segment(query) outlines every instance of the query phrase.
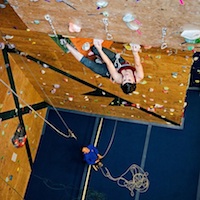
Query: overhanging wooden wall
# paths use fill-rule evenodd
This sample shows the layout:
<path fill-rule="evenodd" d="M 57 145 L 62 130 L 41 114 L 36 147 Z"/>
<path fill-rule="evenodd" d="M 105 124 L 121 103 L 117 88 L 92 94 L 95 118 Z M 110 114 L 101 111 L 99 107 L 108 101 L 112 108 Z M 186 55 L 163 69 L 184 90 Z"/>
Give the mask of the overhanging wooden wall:
<path fill-rule="evenodd" d="M 78 10 L 77 12 L 66 6 L 62 3 L 56 3 L 56 1 L 40 1 L 36 2 L 9 0 L 12 6 L 25 23 L 21 21 L 8 5 L 6 8 L 1 10 L 1 21 L 0 26 L 1 36 L 8 34 L 15 37 L 7 42 L 15 44 L 16 48 L 28 54 L 78 78 L 94 86 L 128 101 L 138 104 L 145 109 L 154 108 L 156 103 L 163 105 L 163 108 L 158 108 L 154 111 L 159 115 L 180 124 L 183 117 L 185 96 L 188 84 L 190 69 L 192 62 L 192 52 L 180 50 L 186 49 L 189 44 L 184 46 L 178 45 L 184 40 L 180 37 L 180 33 L 185 25 L 190 24 L 195 27 L 199 27 L 198 1 L 184 1 L 186 5 L 180 5 L 178 1 L 170 1 L 166 2 L 162 1 L 119 1 L 109 2 L 109 6 L 104 9 L 97 10 L 95 4 L 97 2 L 88 0 L 80 1 L 72 1 Z M 49 102 L 48 97 L 56 107 L 58 107 L 90 113 L 123 118 L 125 119 L 166 124 L 166 121 L 146 113 L 134 107 L 136 106 L 126 107 L 121 104 L 118 106 L 108 106 L 113 99 L 104 97 L 84 95 L 84 93 L 95 90 L 90 87 L 49 69 L 45 69 L 36 63 L 25 57 L 16 54 L 10 53 L 9 56 L 17 88 L 21 98 L 29 104 L 37 103 L 44 100 Z M 108 29 L 113 36 L 113 40 L 121 42 L 136 42 L 145 45 L 158 46 L 149 50 L 142 49 L 141 56 L 145 72 L 145 76 L 143 84 L 139 84 L 136 93 L 127 96 L 121 92 L 118 85 L 112 83 L 107 79 L 101 77 L 95 74 L 76 61 L 70 54 L 65 54 L 52 40 L 46 33 L 52 33 L 49 24 L 44 18 L 44 14 L 50 14 L 57 32 L 61 34 L 77 37 L 92 38 L 96 37 L 105 38 L 105 33 L 102 21 L 103 16 L 97 14 L 103 11 L 108 11 L 110 15 Z M 0 199 L 19 200 L 24 194 L 30 173 L 31 172 L 25 147 L 16 150 L 11 144 L 10 139 L 15 131 L 19 121 L 16 117 L 14 118 L 0 122 L 0 172 L 1 170 L 0 178 Z M 30 113 L 23 116 L 30 146 L 31 153 L 34 160 L 37 149 L 42 129 L 44 122 L 34 113 Z M 0 86 L 0 113 L 14 109 L 16 108 L 11 93 L 2 83 Z M 123 15 L 128 12 L 132 12 L 136 15 L 138 20 L 142 23 L 140 29 L 142 35 L 128 29 L 121 19 Z M 113 51 L 122 52 L 123 56 L 132 63 L 131 52 L 125 51 L 122 44 L 114 43 L 111 47 Z M 67 30 L 69 21 L 81 23 L 82 29 L 81 33 L 71 33 Z M 160 50 L 161 38 L 161 31 L 162 27 L 167 27 L 167 32 L 166 41 L 170 49 Z M 0 52 L 0 78 L 9 84 L 2 55 Z M 54 95 L 50 92 L 55 83 L 61 86 Z M 16 162 L 11 161 L 12 154 L 17 153 L 17 158 Z M 46 108 L 38 112 L 44 117 L 46 113 Z M 37 80 L 47 94 L 47 98 L 37 83 Z M 168 94 L 163 92 L 164 86 L 169 88 Z M 40 21 L 39 25 L 32 22 L 36 19 Z M 173 72 L 177 73 L 177 77 L 172 77 Z M 45 74 L 41 74 L 41 70 L 45 70 Z M 26 31 L 27 27 L 32 31 Z M 153 92 L 150 92 L 150 88 L 153 88 Z M 93 13 L 98 15 L 87 15 Z M 36 80 L 32 76 L 34 73 Z M 68 100 L 72 97 L 72 101 Z M 32 70 L 33 74 L 29 71 Z"/>
<path fill-rule="evenodd" d="M 4 112 L 13 110 L 16 112 L 16 116 L 11 116 L 6 120 L 0 118 L 0 192 L 0 199 L 9 200 L 16 200 L 23 199 L 25 193 L 31 170 L 26 147 L 25 146 L 18 149 L 13 146 L 11 142 L 11 139 L 19 123 L 18 115 L 11 90 L 1 83 L 0 84 L 0 117 Z M 14 80 L 17 93 L 19 95 L 19 99 L 20 107 L 22 108 L 26 107 L 25 101 L 28 105 L 32 105 L 44 101 L 41 97 L 30 83 L 23 73 L 18 65 L 10 57 L 10 61 Z M 22 116 L 25 126 L 32 159 L 34 161 L 39 143 L 43 125 L 44 125 L 44 121 L 39 118 L 36 112 L 31 112 Z M 0 57 L 1 63 L 0 78 L 8 85 L 10 85 L 7 74 L 5 66 L 4 60 L 1 52 Z M 42 116 L 45 117 L 46 113 L 46 109 L 43 109 L 37 112 Z M 12 159 L 15 154 L 16 160 Z"/>
<path fill-rule="evenodd" d="M 56 1 L 44 1 L 40 0 L 36 2 L 27 0 L 9 0 L 10 4 L 12 5 L 16 12 L 31 31 L 36 31 L 54 34 L 48 22 L 44 17 L 48 13 L 51 17 L 53 25 L 56 31 L 60 34 L 83 38 L 99 38 L 106 39 L 106 33 L 102 19 L 106 17 L 100 13 L 108 12 L 108 31 L 113 37 L 113 41 L 126 43 L 127 42 L 133 42 L 145 45 L 149 45 L 157 47 L 160 47 L 162 40 L 162 28 L 167 28 L 167 33 L 165 40 L 170 48 L 188 48 L 180 45 L 184 40 L 180 35 L 183 30 L 188 29 L 200 29 L 200 13 L 199 9 L 200 5 L 200 1 L 183 0 L 184 4 L 180 4 L 180 0 L 170 0 L 166 1 L 160 0 L 155 0 L 151 1 L 147 0 L 119 0 L 111 1 L 107 0 L 108 4 L 107 7 L 98 9 L 96 3 L 99 0 L 69 0 L 77 10 L 75 10 L 63 3 L 59 3 Z M 135 18 L 139 24 L 139 33 L 128 28 L 124 21 L 122 19 L 126 13 L 131 13 Z M 72 22 L 81 26 L 82 28 L 81 33 L 71 33 L 68 29 L 69 22 Z"/>
<path fill-rule="evenodd" d="M 62 71 L 64 73 L 59 73 L 49 68 L 45 68 L 41 65 L 26 58 L 17 54 L 10 53 L 10 55 L 30 81 L 35 88 L 47 102 L 49 97 L 54 106 L 75 110 L 78 110 L 90 113 L 99 114 L 135 120 L 142 120 L 150 122 L 156 122 L 166 124 L 166 118 L 178 124 L 181 124 L 184 108 L 185 95 L 188 85 L 189 74 L 192 61 L 192 52 L 170 49 L 162 50 L 158 48 L 152 48 L 148 50 L 143 48 L 140 54 L 145 73 L 145 78 L 138 86 L 137 91 L 130 95 L 125 95 L 121 90 L 117 84 L 111 83 L 109 79 L 103 78 L 95 74 L 77 61 L 74 58 L 70 53 L 64 53 L 52 39 L 47 35 L 39 32 L 23 31 L 19 31 L 7 29 L 1 29 L 4 34 L 14 35 L 10 42 L 16 44 L 16 48 L 26 53 L 39 60 L 41 60 L 54 67 Z M 120 102 L 120 106 L 108 106 L 113 101 L 114 97 L 108 98 L 95 96 L 91 96 L 84 94 L 95 90 L 95 88 L 108 92 L 124 100 L 136 104 L 147 110 L 153 110 L 153 112 L 163 117 L 162 119 L 155 117 L 132 106 L 123 106 Z M 123 44 L 115 43 L 110 48 L 116 52 L 121 52 L 124 58 L 133 63 L 133 59 L 131 51 L 125 50 Z M 53 94 L 51 92 L 54 84 L 59 84 L 60 88 Z M 65 72 L 83 81 L 83 83 L 66 76 Z M 157 104 L 162 105 L 162 108 L 156 108 Z M 163 90 L 168 87 L 168 91 Z M 90 84 L 95 87 L 88 86 Z M 74 98 L 70 101 L 70 97 Z"/>

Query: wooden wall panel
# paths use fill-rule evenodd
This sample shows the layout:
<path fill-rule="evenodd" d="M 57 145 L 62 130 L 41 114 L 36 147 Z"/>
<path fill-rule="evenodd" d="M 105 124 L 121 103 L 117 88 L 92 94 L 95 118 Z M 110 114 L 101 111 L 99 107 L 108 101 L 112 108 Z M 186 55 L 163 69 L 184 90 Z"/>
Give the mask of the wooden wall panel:
<path fill-rule="evenodd" d="M 0 199 L 11 200 L 15 200 L 22 199 L 25 193 L 31 170 L 27 154 L 26 147 L 16 148 L 11 144 L 11 139 L 19 123 L 18 117 L 14 117 L 4 121 L 0 120 L 0 186 Z M 19 97 L 19 102 L 21 107 L 25 107 L 27 104 L 30 105 L 44 101 L 39 94 L 30 83 L 30 81 L 25 76 L 22 70 L 10 56 L 9 57 L 12 71 L 16 89 L 17 93 Z M 44 122 L 35 112 L 31 112 L 23 116 L 23 118 L 28 138 L 29 145 L 33 161 L 34 161 L 39 143 L 42 130 Z M 0 83 L 1 87 L 1 104 L 0 117 L 2 112 L 9 111 L 15 109 L 16 107 L 14 103 L 13 96 L 10 90 L 4 84 Z M 7 74 L 5 69 L 3 75 L 1 73 L 1 79 L 6 82 L 10 86 Z M 46 109 L 42 109 L 37 112 L 44 118 L 46 114 Z M 15 153 L 17 157 L 15 161 L 10 160 Z M 3 65 L 3 69 L 6 67 Z"/>
<path fill-rule="evenodd" d="M 19 199 L 19 195 L 23 197 L 25 192 L 30 173 L 30 168 L 26 153 L 26 151 L 25 147 L 20 148 L 18 149 L 14 148 L 10 140 L 14 133 L 19 122 L 17 118 L 13 118 L 15 119 L 12 119 L 1 122 L 1 126 L 0 129 L 1 133 L 0 138 L 1 136 L 0 144 L 1 142 L 0 148 L 1 160 L 0 169 L 0 173 L 1 179 L 5 182 L 1 186 L 3 190 L 0 194 L 1 199 L 6 199 L 4 200 L 13 199 Z M 12 157 L 15 153 L 16 156 L 16 160 L 12 161 Z M 9 184 L 9 190 L 7 184 Z M 14 191 L 16 190 L 17 192 Z"/>
<path fill-rule="evenodd" d="M 27 28 L 27 27 L 23 22 L 18 16 L 11 6 L 9 4 L 5 4 L 7 8 L 1 9 L 1 18 L 0 27 L 3 28 L 8 28 L 20 30 L 26 30 Z M 0 3 L 3 4 L 4 2 L 4 0 L 0 0 Z M 0 34 L 1 36 L 1 31 Z M 1 42 L 1 37 L 0 40 Z"/>
<path fill-rule="evenodd" d="M 150 45 L 158 47 L 161 46 L 162 40 L 162 28 L 167 27 L 167 33 L 165 40 L 170 48 L 182 48 L 180 44 L 185 41 L 180 35 L 183 30 L 188 29 L 200 29 L 199 20 L 200 22 L 200 13 L 199 11 L 200 1 L 194 1 L 184 0 L 184 5 L 180 4 L 180 1 L 170 0 L 167 1 L 157 0 L 152 1 L 146 0 L 135 1 L 131 0 L 121 1 L 123 0 L 108 1 L 108 6 L 104 8 L 98 8 L 96 4 L 97 0 L 69 0 L 77 10 L 74 10 L 62 2 L 60 4 L 56 1 L 37 1 L 37 2 L 26 0 L 10 0 L 9 2 L 23 21 L 31 30 L 53 34 L 50 24 L 44 18 L 45 14 L 50 14 L 53 25 L 57 33 L 70 36 L 84 38 L 99 38 L 106 39 L 106 34 L 105 27 L 102 20 L 106 17 L 108 18 L 108 31 L 113 37 L 113 41 L 126 43 L 127 42 L 133 42 L 145 45 Z M 135 18 L 139 24 L 139 32 L 135 31 L 128 28 L 126 24 L 122 19 L 126 13 L 131 13 Z M 71 22 L 81 26 L 82 28 L 81 32 L 77 33 L 69 32 L 68 28 L 69 22 Z M 103 12 L 108 12 L 109 16 L 102 16 Z M 39 24 L 34 22 L 35 20 L 39 21 Z"/>
<path fill-rule="evenodd" d="M 11 53 L 10 55 L 15 63 L 19 66 L 21 71 L 29 80 L 36 91 L 40 94 L 42 98 L 55 106 L 74 110 L 78 110 L 91 113 L 102 114 L 108 113 L 109 116 L 121 117 L 122 112 L 124 117 L 133 120 L 143 120 L 153 122 L 165 123 L 167 121 L 153 117 L 149 117 L 147 113 L 135 108 L 126 108 L 122 111 L 115 106 L 108 106 L 114 98 L 102 98 L 100 102 L 99 97 L 84 95 L 94 90 L 94 88 L 98 88 L 110 93 L 132 103 L 137 104 L 141 107 L 147 110 L 153 110 L 158 115 L 171 120 L 176 123 L 180 124 L 182 120 L 184 109 L 185 96 L 188 85 L 190 70 L 192 63 L 192 52 L 173 49 L 165 49 L 155 48 L 147 49 L 143 48 L 140 54 L 145 74 L 144 80 L 137 86 L 137 91 L 131 95 L 127 95 L 123 93 L 117 84 L 113 84 L 110 80 L 102 77 L 94 73 L 81 64 L 69 53 L 64 53 L 58 46 L 49 36 L 42 33 L 27 31 L 19 31 L 8 29 L 2 29 L 2 32 L 15 36 L 9 42 L 14 43 L 18 49 L 37 59 L 41 60 L 69 75 L 78 78 L 78 80 L 74 80 L 64 74 L 55 71 L 49 68 L 45 68 L 41 65 L 23 56 Z M 114 43 L 110 47 L 112 51 L 119 53 L 132 64 L 133 60 L 132 52 L 125 49 L 123 43 Z M 54 84 L 58 84 L 60 87 L 55 93 L 51 93 Z M 155 108 L 155 105 L 162 105 L 162 108 Z M 169 88 L 167 92 L 163 91 L 165 87 Z M 102 113 L 101 105 L 106 110 Z M 28 38 L 31 38 L 31 41 L 36 41 L 36 43 L 30 42 Z M 70 97 L 74 97 L 71 102 Z M 84 99 L 89 97 L 89 101 Z M 175 72 L 176 76 L 172 76 Z"/>

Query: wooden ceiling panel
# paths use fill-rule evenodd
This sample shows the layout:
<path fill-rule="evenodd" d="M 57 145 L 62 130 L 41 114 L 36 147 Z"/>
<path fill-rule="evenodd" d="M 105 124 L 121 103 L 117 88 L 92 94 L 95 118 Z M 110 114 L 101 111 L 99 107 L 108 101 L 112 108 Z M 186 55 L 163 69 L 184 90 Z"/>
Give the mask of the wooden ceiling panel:
<path fill-rule="evenodd" d="M 166 42 L 170 48 L 183 48 L 179 45 L 185 40 L 180 35 L 183 30 L 190 29 L 200 29 L 200 13 L 199 9 L 200 5 L 200 1 L 192 1 L 184 0 L 184 4 L 181 4 L 181 1 L 167 0 L 169 1 L 156 0 L 152 1 L 144 0 L 132 0 L 120 1 L 122 0 L 108 1 L 107 7 L 103 8 L 98 8 L 96 4 L 97 0 L 72 0 L 68 1 L 77 9 L 75 10 L 64 3 L 55 1 L 44 1 L 40 0 L 36 2 L 27 0 L 9 0 L 10 3 L 16 12 L 30 30 L 47 33 L 53 33 L 52 29 L 49 23 L 45 20 L 44 16 L 49 14 L 52 20 L 53 26 L 58 34 L 67 35 L 83 38 L 99 38 L 106 39 L 105 25 L 103 23 L 103 18 L 108 18 L 108 31 L 113 37 L 113 41 L 126 43 L 127 42 L 135 42 L 143 45 L 160 46 L 162 42 L 162 28 L 167 28 L 167 33 L 165 37 Z M 134 16 L 136 24 L 139 25 L 139 31 L 135 31 L 128 28 L 126 24 L 123 20 L 123 18 L 128 12 Z M 68 27 L 70 21 L 82 27 L 81 32 L 77 33 L 69 32 Z M 107 11 L 108 16 L 101 15 Z"/>

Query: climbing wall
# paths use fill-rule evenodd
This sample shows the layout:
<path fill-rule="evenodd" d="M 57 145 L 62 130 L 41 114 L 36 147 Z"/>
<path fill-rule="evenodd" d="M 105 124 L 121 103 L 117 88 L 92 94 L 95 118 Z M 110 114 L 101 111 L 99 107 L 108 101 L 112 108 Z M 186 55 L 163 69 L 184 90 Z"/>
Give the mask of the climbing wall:
<path fill-rule="evenodd" d="M 145 76 L 144 80 L 139 84 L 136 91 L 131 95 L 127 95 L 122 92 L 118 85 L 113 83 L 108 79 L 101 77 L 85 67 L 81 64 L 69 53 L 65 53 L 50 36 L 41 33 L 28 31 L 19 31 L 7 29 L 2 29 L 2 33 L 14 36 L 8 41 L 15 44 L 17 49 L 22 53 L 9 53 L 13 60 L 21 67 L 23 72 L 26 76 L 30 80 L 36 91 L 38 91 L 45 101 L 58 107 L 90 113 L 110 116 L 124 118 L 132 120 L 139 120 L 158 123 L 180 125 L 182 122 L 184 112 L 186 89 L 187 91 L 190 71 L 192 63 L 192 52 L 173 49 L 147 48 L 143 47 L 140 54 L 142 63 L 144 68 Z M 132 52 L 127 49 L 125 44 L 115 42 L 109 46 L 112 51 L 119 53 L 131 63 L 134 63 Z M 82 45 L 79 40 L 80 47 Z"/>
<path fill-rule="evenodd" d="M 11 7 L 7 4 L 5 9 L 1 9 L 0 42 L 14 45 L 18 51 L 14 53 L 8 52 L 12 72 L 28 138 L 27 146 L 18 149 L 14 148 L 10 140 L 14 133 L 19 122 L 16 107 L 11 90 L 2 83 L 2 81 L 10 87 L 2 51 L 0 53 L 0 108 L 0 199 L 18 200 L 23 198 L 31 170 L 28 155 L 28 148 L 34 162 L 44 122 L 39 116 L 45 117 L 46 111 L 44 107 L 35 112 L 28 110 L 26 104 L 32 106 L 37 105 L 44 101 L 56 107 L 104 116 L 120 118 L 132 121 L 161 124 L 181 125 L 184 116 L 185 98 L 189 80 L 193 52 L 199 48 L 198 44 L 186 44 L 180 34 L 185 27 L 199 28 L 199 1 L 149 1 L 145 0 L 139 1 L 109 1 L 106 7 L 98 7 L 95 1 L 85 0 L 71 1 L 76 10 L 61 2 L 50 0 L 31 1 L 27 0 L 11 0 L 9 1 L 16 13 L 14 13 Z M 120 54 L 133 64 L 131 52 L 127 48 L 126 42 L 136 42 L 143 45 L 140 55 L 145 74 L 144 80 L 138 86 L 136 91 L 131 95 L 124 95 L 118 85 L 114 84 L 110 80 L 95 74 L 75 60 L 71 54 L 63 50 L 63 46 L 58 45 L 61 41 L 56 41 L 51 38 L 56 32 L 64 38 L 70 36 L 72 42 L 82 53 L 88 54 L 82 47 L 86 41 L 92 46 L 92 38 L 98 37 L 106 40 L 103 45 Z M 131 30 L 122 18 L 128 13 L 133 13 L 134 19 L 131 26 L 137 26 L 138 30 Z M 80 32 L 68 30 L 70 22 L 81 28 Z M 51 21 L 44 18 L 48 13 Z M 164 42 L 166 43 L 163 49 L 159 48 Z M 103 18 L 107 19 L 107 25 L 103 22 Z M 165 26 L 166 31 L 164 36 L 162 31 Z M 17 17 L 16 12 L 22 20 Z"/>
<path fill-rule="evenodd" d="M 31 170 L 29 159 L 31 155 L 32 161 L 34 161 L 36 154 L 41 134 L 44 121 L 39 118 L 38 115 L 39 114 L 44 117 L 46 113 L 46 109 L 40 109 L 37 113 L 33 112 L 29 112 L 23 115 L 23 119 L 28 139 L 27 141 L 27 145 L 20 148 L 16 148 L 11 144 L 11 139 L 14 134 L 19 123 L 18 114 L 13 97 L 11 90 L 7 87 L 1 82 L 0 85 L 0 152 L 0 199 L 7 200 L 14 200 L 23 199 Z M 17 94 L 19 98 L 20 107 L 23 113 L 26 104 L 32 105 L 43 101 L 43 100 L 30 83 L 28 79 L 24 75 L 22 71 L 18 65 L 10 58 L 12 69 L 13 76 Z M 10 86 L 5 66 L 1 55 L 1 79 L 6 85 Z M 29 155 L 28 150 L 31 150 Z M 20 99 L 24 99 L 22 101 Z"/>
<path fill-rule="evenodd" d="M 113 1 L 93 0 L 66 0 L 73 8 L 66 4 L 64 0 L 37 0 L 33 1 L 27 0 L 9 0 L 10 3 L 16 12 L 30 30 L 53 34 L 55 33 L 72 37 L 89 38 L 95 38 L 110 39 L 117 42 L 133 42 L 145 45 L 160 47 L 165 41 L 170 48 L 186 49 L 188 48 L 187 44 L 182 44 L 185 40 L 179 35 L 185 30 L 191 29 L 200 30 L 200 13 L 199 9 L 200 5 L 200 1 L 196 0 L 167 0 L 169 1 L 157 0 L 152 1 L 146 0 L 117 0 Z M 46 14 L 50 16 L 51 22 L 45 19 Z M 79 27 L 71 28 L 71 23 L 76 25 Z M 166 36 L 162 32 L 163 28 L 166 28 Z M 107 22 L 108 26 L 105 26 Z M 105 24 L 105 19 L 107 19 Z"/>

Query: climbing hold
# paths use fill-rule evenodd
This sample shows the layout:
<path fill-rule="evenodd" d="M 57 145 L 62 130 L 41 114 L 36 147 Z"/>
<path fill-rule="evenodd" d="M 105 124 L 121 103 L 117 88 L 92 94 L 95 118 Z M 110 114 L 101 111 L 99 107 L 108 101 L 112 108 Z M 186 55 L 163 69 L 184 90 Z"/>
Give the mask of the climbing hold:
<path fill-rule="evenodd" d="M 61 87 L 60 86 L 59 84 L 54 84 L 53 87 L 57 89 Z"/>
<path fill-rule="evenodd" d="M 140 108 L 140 104 L 137 103 L 136 106 L 136 108 L 140 109 L 138 108 Z"/>
<path fill-rule="evenodd" d="M 144 45 L 143 48 L 147 50 L 152 48 L 152 46 L 146 45 Z"/>
<path fill-rule="evenodd" d="M 81 27 L 78 25 L 71 22 L 69 24 L 69 32 L 77 32 L 77 33 L 81 31 Z"/>
<path fill-rule="evenodd" d="M 0 8 L 4 9 L 5 7 L 6 9 L 6 5 L 4 4 L 0 4 Z"/>
<path fill-rule="evenodd" d="M 145 98 L 146 98 L 146 95 L 143 94 L 142 97 Z"/>
<path fill-rule="evenodd" d="M 129 51 L 130 50 L 132 50 L 131 46 L 128 44 L 126 44 L 122 45 L 126 48 L 125 49 Z"/>
<path fill-rule="evenodd" d="M 159 104 L 155 104 L 154 107 L 155 108 L 163 108 L 163 105 Z"/>
<path fill-rule="evenodd" d="M 149 88 L 149 92 L 153 92 L 155 90 L 153 88 Z"/>
<path fill-rule="evenodd" d="M 11 159 L 13 162 L 16 162 L 17 158 L 17 154 L 13 152 Z"/>
<path fill-rule="evenodd" d="M 54 87 L 50 92 L 53 94 L 55 94 L 56 90 Z"/>
<path fill-rule="evenodd" d="M 62 79 L 66 82 L 68 82 L 68 79 L 66 78 Z"/>
<path fill-rule="evenodd" d="M 133 91 L 133 94 L 138 95 L 140 93 L 137 91 Z"/>
<path fill-rule="evenodd" d="M 38 24 L 36 25 L 40 24 L 40 21 L 39 20 L 34 20 L 34 24 Z"/>
<path fill-rule="evenodd" d="M 108 4 L 108 2 L 106 1 L 100 0 L 96 2 L 97 7 L 100 8 L 105 8 Z"/>
<path fill-rule="evenodd" d="M 49 65 L 48 65 L 44 63 L 41 65 L 45 68 L 49 68 Z"/>
<path fill-rule="evenodd" d="M 85 101 L 89 101 L 89 100 L 88 96 L 85 96 L 84 99 Z"/>
<path fill-rule="evenodd" d="M 88 42 L 84 43 L 82 46 L 82 50 L 87 51 L 90 49 L 90 43 Z"/>
<path fill-rule="evenodd" d="M 69 101 L 73 101 L 73 97 L 71 96 L 69 97 L 68 98 Z"/>
<path fill-rule="evenodd" d="M 146 109 L 151 112 L 155 112 L 155 108 L 149 107 Z"/>
<path fill-rule="evenodd" d="M 9 178 L 9 180 L 12 180 L 13 179 L 13 175 L 10 175 Z"/>
<path fill-rule="evenodd" d="M 44 74 L 46 73 L 45 70 L 41 70 L 41 73 Z"/>
<path fill-rule="evenodd" d="M 176 72 L 172 72 L 172 76 L 173 78 L 177 78 L 178 73 Z"/>
<path fill-rule="evenodd" d="M 190 51 L 191 51 L 196 47 L 192 46 L 189 46 L 186 48 Z"/>
<path fill-rule="evenodd" d="M 163 89 L 166 91 L 170 90 L 168 89 L 170 88 L 165 86 Z"/>
<path fill-rule="evenodd" d="M 158 55 L 154 58 L 160 59 L 161 57 L 161 55 Z"/>
<path fill-rule="evenodd" d="M 125 15 L 124 14 L 123 21 L 126 23 L 128 23 L 134 20 L 135 18 L 132 14 L 128 13 Z"/>
<path fill-rule="evenodd" d="M 139 26 L 133 21 L 125 24 L 127 25 L 129 29 L 136 31 L 140 34 L 142 33 L 138 30 L 139 28 Z"/>
<path fill-rule="evenodd" d="M 103 16 L 108 17 L 109 15 L 110 14 L 106 11 L 104 11 L 102 12 Z"/>
<path fill-rule="evenodd" d="M 148 81 L 144 80 L 139 83 L 143 85 L 146 84 L 148 83 L 146 82 Z"/>

